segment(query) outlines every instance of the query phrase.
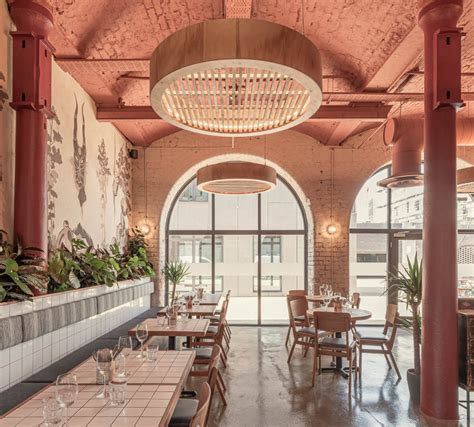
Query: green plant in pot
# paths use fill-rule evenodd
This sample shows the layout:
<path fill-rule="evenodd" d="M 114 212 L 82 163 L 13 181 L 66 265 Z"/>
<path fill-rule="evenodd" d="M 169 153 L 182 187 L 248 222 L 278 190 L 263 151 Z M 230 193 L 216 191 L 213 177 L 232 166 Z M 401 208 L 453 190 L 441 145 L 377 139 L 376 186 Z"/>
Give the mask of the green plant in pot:
<path fill-rule="evenodd" d="M 414 401 L 418 402 L 420 398 L 420 386 L 421 364 L 420 358 L 421 336 L 421 319 L 420 310 L 422 298 L 422 260 L 419 261 L 416 253 L 412 262 L 407 256 L 407 266 L 403 266 L 403 270 L 399 270 L 397 274 L 393 273 L 389 273 L 389 285 L 387 291 L 397 296 L 399 302 L 404 303 L 412 314 L 412 319 L 399 319 L 403 326 L 412 330 L 413 335 L 414 357 L 414 368 L 407 371 L 407 380 L 411 397 Z"/>
<path fill-rule="evenodd" d="M 170 305 L 171 306 L 173 305 L 176 299 L 176 288 L 178 284 L 182 282 L 185 277 L 189 275 L 189 265 L 178 260 L 179 261 L 168 261 L 162 269 L 162 273 L 167 281 L 171 283 L 172 287 Z"/>
<path fill-rule="evenodd" d="M 7 242 L 5 232 L 0 229 L 0 302 L 16 300 L 25 300 L 37 295 L 43 294 L 47 292 L 48 284 L 48 276 L 44 259 L 30 254 L 30 252 L 37 252 L 37 250 L 33 251 L 24 250 L 20 243 L 13 245 Z"/>

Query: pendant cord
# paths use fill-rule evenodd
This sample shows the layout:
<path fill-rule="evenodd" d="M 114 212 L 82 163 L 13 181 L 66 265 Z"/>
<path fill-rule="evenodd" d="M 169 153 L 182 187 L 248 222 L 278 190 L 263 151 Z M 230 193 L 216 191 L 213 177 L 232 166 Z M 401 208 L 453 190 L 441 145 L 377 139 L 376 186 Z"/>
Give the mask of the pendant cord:
<path fill-rule="evenodd" d="M 143 155 L 143 175 L 144 181 L 145 201 L 145 223 L 147 223 L 147 214 L 148 210 L 147 201 L 147 189 L 146 170 L 146 148 L 144 148 Z"/>

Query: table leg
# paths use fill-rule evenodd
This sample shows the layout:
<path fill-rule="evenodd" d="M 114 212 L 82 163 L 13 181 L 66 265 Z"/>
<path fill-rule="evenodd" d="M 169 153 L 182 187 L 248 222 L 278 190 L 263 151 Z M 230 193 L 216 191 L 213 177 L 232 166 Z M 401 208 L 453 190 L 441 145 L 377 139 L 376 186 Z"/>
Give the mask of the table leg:
<path fill-rule="evenodd" d="M 168 349 L 171 350 L 175 350 L 176 348 L 176 337 L 174 336 L 169 336 L 168 341 Z"/>

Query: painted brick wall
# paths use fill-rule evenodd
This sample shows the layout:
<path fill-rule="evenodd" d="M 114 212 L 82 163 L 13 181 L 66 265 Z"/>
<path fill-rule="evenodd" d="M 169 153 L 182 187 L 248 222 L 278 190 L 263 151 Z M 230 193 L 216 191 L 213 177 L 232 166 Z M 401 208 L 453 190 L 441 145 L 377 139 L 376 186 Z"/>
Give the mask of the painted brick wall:
<path fill-rule="evenodd" d="M 315 283 L 332 283 L 342 291 L 349 288 L 349 220 L 353 202 L 361 186 L 374 171 L 390 160 L 390 151 L 382 142 L 380 133 L 370 139 L 371 131 L 353 137 L 345 146 L 329 148 L 308 136 L 295 131 L 288 131 L 264 137 L 246 138 L 236 138 L 234 149 L 230 139 L 204 136 L 182 131 L 154 142 L 146 151 L 146 165 L 148 204 L 148 219 L 153 231 L 149 234 L 150 255 L 157 266 L 162 264 L 164 251 L 164 224 L 169 208 L 170 201 L 185 180 L 191 177 L 198 164 L 213 163 L 212 159 L 218 156 L 228 155 L 230 159 L 238 160 L 250 156 L 265 157 L 299 187 L 302 200 L 311 212 L 313 225 L 311 229 L 309 257 L 310 279 Z M 145 215 L 145 193 L 143 163 L 143 149 L 139 153 L 139 159 L 132 162 L 132 223 L 137 226 Z M 339 231 L 332 237 L 327 234 L 326 228 L 330 221 L 331 209 L 331 150 L 334 150 L 334 177 L 332 213 Z M 162 288 L 160 278 L 156 286 L 154 303 L 157 304 Z"/>

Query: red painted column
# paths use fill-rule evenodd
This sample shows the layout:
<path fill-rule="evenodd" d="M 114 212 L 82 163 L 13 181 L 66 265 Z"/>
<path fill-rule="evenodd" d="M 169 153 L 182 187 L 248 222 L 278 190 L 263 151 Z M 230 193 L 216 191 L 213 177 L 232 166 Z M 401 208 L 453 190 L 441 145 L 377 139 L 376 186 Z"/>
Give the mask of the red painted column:
<path fill-rule="evenodd" d="M 10 6 L 11 16 L 17 28 L 12 34 L 13 42 L 13 95 L 11 105 L 16 111 L 15 185 L 14 194 L 14 237 L 26 248 L 36 248 L 40 251 L 30 251 L 45 258 L 47 257 L 47 155 L 46 124 L 47 116 L 51 116 L 51 57 L 52 49 L 47 40 L 48 33 L 53 28 L 53 19 L 49 9 L 45 5 L 29 0 L 15 0 Z"/>
<path fill-rule="evenodd" d="M 425 99 L 424 150 L 425 170 L 423 251 L 424 263 L 422 316 L 421 411 L 426 416 L 445 421 L 458 419 L 457 288 L 456 145 L 456 110 L 462 103 L 460 99 L 460 31 L 456 26 L 462 11 L 463 0 L 424 0 L 420 2 L 419 23 L 424 32 L 424 83 Z"/>

